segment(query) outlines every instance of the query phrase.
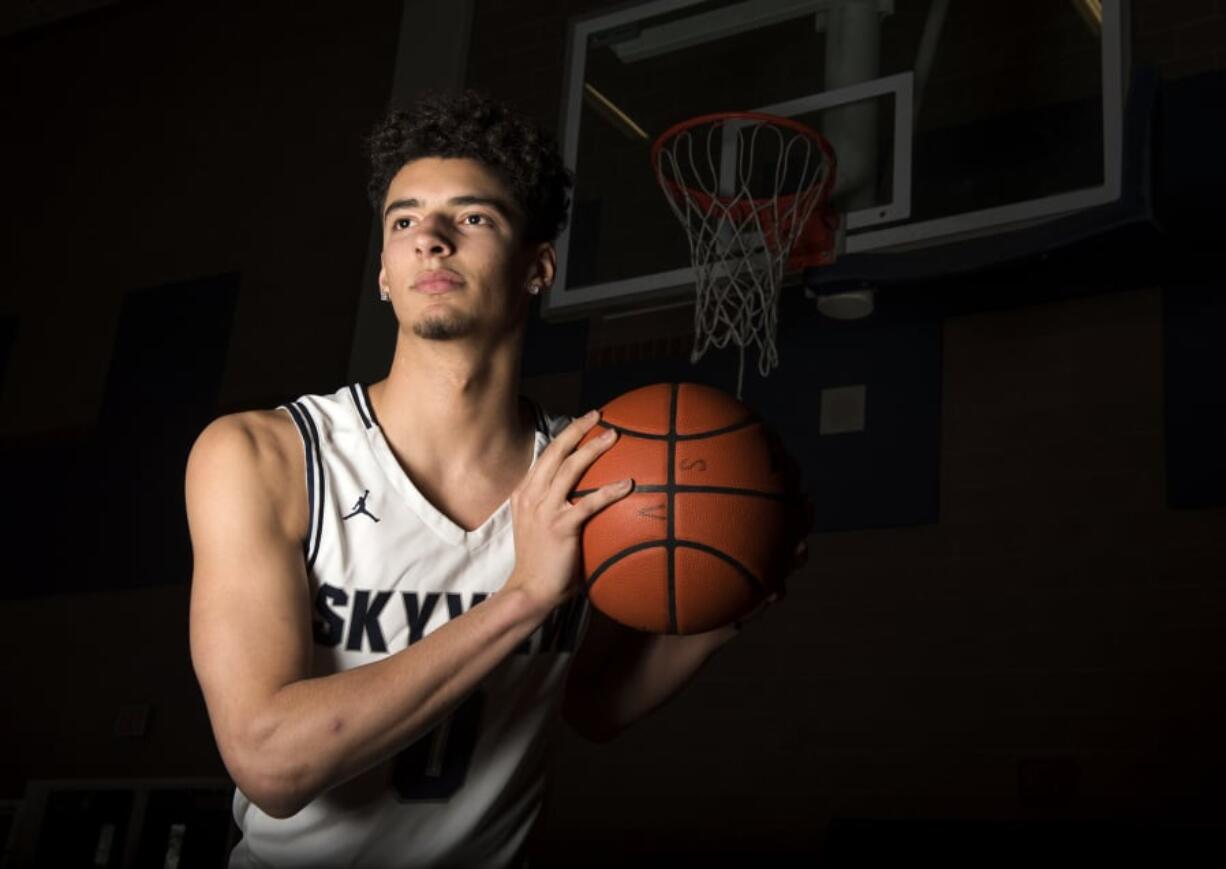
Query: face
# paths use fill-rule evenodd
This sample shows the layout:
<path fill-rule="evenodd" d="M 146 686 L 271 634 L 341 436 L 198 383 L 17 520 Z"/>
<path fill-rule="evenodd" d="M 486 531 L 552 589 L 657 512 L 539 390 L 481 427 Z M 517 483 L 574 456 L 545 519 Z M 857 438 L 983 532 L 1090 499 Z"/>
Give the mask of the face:
<path fill-rule="evenodd" d="M 384 205 L 380 285 L 390 298 L 401 326 L 410 328 L 418 337 L 430 340 L 449 340 L 501 333 L 521 322 L 530 296 L 530 285 L 548 286 L 553 277 L 554 253 L 550 243 L 528 245 L 522 239 L 523 216 L 500 177 L 475 160 L 430 157 L 408 162 L 391 181 Z"/>

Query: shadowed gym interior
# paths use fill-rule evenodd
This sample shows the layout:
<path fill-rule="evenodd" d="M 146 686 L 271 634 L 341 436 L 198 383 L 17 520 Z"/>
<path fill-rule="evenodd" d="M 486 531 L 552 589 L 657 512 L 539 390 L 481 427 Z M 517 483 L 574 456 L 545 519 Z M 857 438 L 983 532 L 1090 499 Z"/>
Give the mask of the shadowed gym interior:
<path fill-rule="evenodd" d="M 1007 3 L 877 2 L 881 90 L 847 104 L 873 104 L 872 159 L 835 197 L 845 214 L 863 211 L 834 267 L 790 271 L 780 291 L 776 368 L 765 378 L 748 366 L 743 400 L 777 428 L 816 503 L 806 568 L 789 580 L 787 599 L 709 663 L 685 693 L 612 742 L 595 746 L 560 727 L 548 798 L 527 852 L 533 867 L 703 860 L 709 864 L 836 865 L 928 855 L 956 862 L 1029 863 L 1055 855 L 1178 862 L 1223 849 L 1226 595 L 1226 493 L 1222 221 L 1226 24 L 1223 0 Z M 218 867 L 237 834 L 229 815 L 232 790 L 187 653 L 190 553 L 181 484 L 188 449 L 208 419 L 372 379 L 390 357 L 394 325 L 377 300 L 379 238 L 366 201 L 363 138 L 389 104 L 431 89 L 475 88 L 530 114 L 572 148 L 577 178 L 571 225 L 559 244 L 569 277 L 533 306 L 524 346 L 522 392 L 557 413 L 578 414 L 648 382 L 695 382 L 735 392 L 737 351 L 713 349 L 693 364 L 694 309 L 688 243 L 652 172 L 650 142 L 670 124 L 707 111 L 751 111 L 865 83 L 834 84 L 826 59 L 832 25 L 786 17 L 749 28 L 734 2 L 382 1 L 353 8 L 101 1 L 15 8 L 0 15 L 0 53 L 9 118 L 0 345 L 0 453 L 4 498 L 7 715 L 0 719 L 0 840 L 19 865 L 64 865 L 105 845 L 105 866 L 160 864 L 169 850 Z M 819 298 L 873 290 L 870 315 L 840 320 L 818 311 Z M 699 15 L 713 35 L 676 48 L 650 42 Z M 923 85 L 913 77 L 934 7 L 947 7 Z M 1087 204 L 1049 213 L 1042 202 L 1088 190 Z M 901 155 L 900 100 L 910 100 L 911 148 Z M 1117 118 L 1103 94 L 1112 68 L 1121 73 Z M 820 124 L 836 107 L 797 106 L 800 120 Z M 987 211 L 1018 206 L 1029 210 L 997 223 Z"/>

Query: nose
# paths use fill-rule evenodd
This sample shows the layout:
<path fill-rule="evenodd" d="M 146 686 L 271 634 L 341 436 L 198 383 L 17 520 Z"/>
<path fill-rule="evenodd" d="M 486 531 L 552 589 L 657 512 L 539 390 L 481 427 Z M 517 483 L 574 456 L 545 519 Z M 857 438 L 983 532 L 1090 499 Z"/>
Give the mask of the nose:
<path fill-rule="evenodd" d="M 419 256 L 426 257 L 443 257 L 448 256 L 454 252 L 454 246 L 451 239 L 445 230 L 440 219 L 436 214 L 424 218 L 418 227 L 415 237 L 415 249 Z"/>

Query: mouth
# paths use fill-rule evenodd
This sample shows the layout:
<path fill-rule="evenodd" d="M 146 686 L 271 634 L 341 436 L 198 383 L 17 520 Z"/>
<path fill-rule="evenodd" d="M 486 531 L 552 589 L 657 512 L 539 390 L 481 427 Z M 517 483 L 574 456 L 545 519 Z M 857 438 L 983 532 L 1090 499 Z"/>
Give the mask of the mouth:
<path fill-rule="evenodd" d="M 463 285 L 463 279 L 456 273 L 449 270 L 434 270 L 420 273 L 412 283 L 412 289 L 421 293 L 433 295 L 449 292 Z"/>

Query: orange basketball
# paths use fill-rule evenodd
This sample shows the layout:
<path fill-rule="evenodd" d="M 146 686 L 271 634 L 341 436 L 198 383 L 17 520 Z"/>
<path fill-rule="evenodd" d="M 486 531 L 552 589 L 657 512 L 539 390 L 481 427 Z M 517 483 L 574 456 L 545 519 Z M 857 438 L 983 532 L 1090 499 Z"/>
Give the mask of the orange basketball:
<path fill-rule="evenodd" d="M 617 443 L 594 462 L 577 486 L 574 497 L 629 476 L 636 482 L 632 492 L 590 518 L 583 531 L 583 568 L 589 600 L 602 612 L 626 626 L 649 632 L 687 634 L 709 630 L 735 621 L 776 589 L 792 561 L 798 534 L 799 486 L 778 440 L 744 403 L 716 389 L 692 383 L 660 383 L 630 391 L 603 406 L 600 423 L 585 437 L 585 441 L 612 427 L 620 433 Z"/>

